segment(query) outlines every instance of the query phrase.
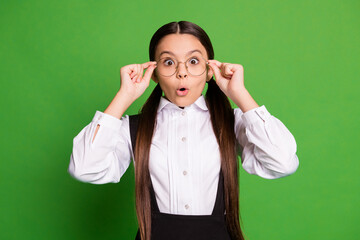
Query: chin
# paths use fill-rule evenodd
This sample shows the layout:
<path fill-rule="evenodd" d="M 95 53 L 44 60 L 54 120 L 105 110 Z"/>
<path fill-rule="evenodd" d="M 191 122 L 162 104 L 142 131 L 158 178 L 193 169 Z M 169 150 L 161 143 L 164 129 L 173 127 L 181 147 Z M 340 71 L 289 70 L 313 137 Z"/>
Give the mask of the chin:
<path fill-rule="evenodd" d="M 186 107 L 192 105 L 198 98 L 199 97 L 195 97 L 193 94 L 189 94 L 186 96 L 182 96 L 172 95 L 170 100 L 168 97 L 167 99 L 174 104 L 179 107 Z M 201 94 L 201 92 L 199 95 L 200 98 Z"/>

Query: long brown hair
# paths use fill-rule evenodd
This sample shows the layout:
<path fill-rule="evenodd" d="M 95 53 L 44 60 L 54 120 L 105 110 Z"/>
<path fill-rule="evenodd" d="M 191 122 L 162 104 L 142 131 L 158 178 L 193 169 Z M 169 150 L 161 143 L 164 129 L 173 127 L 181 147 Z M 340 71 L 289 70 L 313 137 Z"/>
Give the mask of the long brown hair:
<path fill-rule="evenodd" d="M 234 115 L 233 110 L 227 97 L 219 88 L 213 78 L 208 83 L 208 87 L 205 98 L 207 106 L 210 112 L 212 126 L 219 145 L 221 160 L 221 170 L 224 176 L 224 194 L 226 214 L 226 224 L 232 240 L 240 240 L 245 239 L 240 227 L 239 218 L 240 218 L 239 205 L 238 159 L 236 153 L 236 139 L 234 131 Z M 151 213 L 150 186 L 151 182 L 149 168 L 149 154 L 153 135 L 156 123 L 157 110 L 162 94 L 162 89 L 158 83 L 152 93 L 145 103 L 140 111 L 140 115 L 136 145 L 134 152 L 135 168 L 135 178 L 136 210 L 140 232 L 141 239 L 146 240 L 151 240 Z M 160 27 L 153 36 L 150 42 L 149 51 L 150 61 L 155 61 L 155 51 L 158 43 L 166 35 L 175 33 L 186 34 L 190 34 L 198 38 L 201 43 L 206 49 L 209 59 L 214 59 L 214 54 L 212 45 L 208 36 L 204 30 L 196 24 L 186 21 L 171 22 Z"/>

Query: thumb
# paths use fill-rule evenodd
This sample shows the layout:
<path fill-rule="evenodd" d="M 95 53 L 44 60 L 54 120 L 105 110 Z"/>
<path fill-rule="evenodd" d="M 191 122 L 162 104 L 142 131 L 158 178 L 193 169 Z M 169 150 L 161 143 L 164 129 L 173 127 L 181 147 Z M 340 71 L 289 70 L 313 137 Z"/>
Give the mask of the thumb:
<path fill-rule="evenodd" d="M 221 77 L 222 79 L 221 75 L 220 70 L 215 64 L 211 63 L 209 63 L 209 65 L 213 71 L 216 79 L 216 81 L 220 79 Z"/>
<path fill-rule="evenodd" d="M 150 81 L 150 79 L 154 70 L 156 67 L 156 66 L 157 65 L 153 64 L 151 65 L 146 69 L 143 79 L 144 81 L 145 79 L 146 83 L 149 83 Z"/>

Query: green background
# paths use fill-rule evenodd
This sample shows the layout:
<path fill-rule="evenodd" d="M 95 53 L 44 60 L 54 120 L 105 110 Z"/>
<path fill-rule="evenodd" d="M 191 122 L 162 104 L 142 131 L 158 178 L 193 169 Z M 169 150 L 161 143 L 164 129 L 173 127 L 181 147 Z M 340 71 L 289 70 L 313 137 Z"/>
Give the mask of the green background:
<path fill-rule="evenodd" d="M 216 60 L 244 65 L 245 86 L 259 105 L 265 105 L 269 112 L 283 122 L 295 137 L 300 165 L 296 173 L 281 179 L 267 180 L 240 170 L 240 206 L 244 232 L 250 240 L 359 239 L 360 202 L 359 123 L 359 109 L 358 102 L 360 57 L 360 5 L 359 1 L 286 1 L 282 0 L 246 1 L 123 1 L 0 1 L 0 39 L 1 113 L 0 239 L 133 239 L 137 230 L 134 201 L 134 177 L 132 163 L 119 184 L 92 185 L 74 180 L 67 172 L 74 137 L 91 121 L 96 110 L 104 111 L 120 87 L 119 69 L 125 65 L 148 61 L 148 48 L 151 36 L 162 25 L 172 21 L 189 20 L 201 26 L 212 39 Z M 151 84 L 147 92 L 128 109 L 126 114 L 136 114 L 155 84 Z"/>

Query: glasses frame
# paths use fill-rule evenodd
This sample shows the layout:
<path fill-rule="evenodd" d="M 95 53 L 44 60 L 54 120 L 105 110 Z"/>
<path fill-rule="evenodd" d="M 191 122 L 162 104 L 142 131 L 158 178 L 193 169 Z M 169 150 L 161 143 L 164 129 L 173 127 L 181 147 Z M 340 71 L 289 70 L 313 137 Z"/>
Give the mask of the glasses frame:
<path fill-rule="evenodd" d="M 208 66 L 209 62 L 202 56 L 200 57 L 203 58 L 205 61 L 206 65 L 205 69 L 201 74 L 197 75 L 191 74 L 188 69 L 187 63 L 189 59 L 193 58 L 194 56 L 193 57 L 189 57 L 185 62 L 177 61 L 179 60 L 175 59 L 177 63 L 176 68 L 173 74 L 169 75 L 164 75 L 159 73 L 158 70 L 159 69 L 156 69 L 158 74 L 165 77 L 170 77 L 174 75 L 178 70 L 179 65 L 180 63 L 184 63 L 185 65 L 185 67 L 188 73 L 193 76 L 199 76 L 203 74 L 208 68 Z M 168 58 L 166 57 L 162 57 L 164 58 L 160 58 L 157 62 L 156 60 L 157 66 L 159 66 L 159 63 L 161 59 Z"/>

